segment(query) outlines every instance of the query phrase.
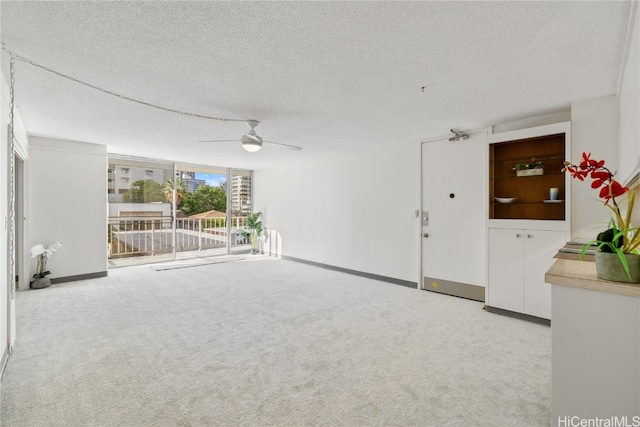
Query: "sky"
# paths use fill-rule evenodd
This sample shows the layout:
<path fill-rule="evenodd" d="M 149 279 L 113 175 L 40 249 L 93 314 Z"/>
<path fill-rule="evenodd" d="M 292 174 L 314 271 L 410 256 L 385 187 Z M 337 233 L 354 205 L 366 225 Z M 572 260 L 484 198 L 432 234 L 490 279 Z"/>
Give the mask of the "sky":
<path fill-rule="evenodd" d="M 207 185 L 214 187 L 218 187 L 222 183 L 226 181 L 226 174 L 219 174 L 205 173 L 195 172 L 195 179 L 201 179 L 205 180 Z"/>

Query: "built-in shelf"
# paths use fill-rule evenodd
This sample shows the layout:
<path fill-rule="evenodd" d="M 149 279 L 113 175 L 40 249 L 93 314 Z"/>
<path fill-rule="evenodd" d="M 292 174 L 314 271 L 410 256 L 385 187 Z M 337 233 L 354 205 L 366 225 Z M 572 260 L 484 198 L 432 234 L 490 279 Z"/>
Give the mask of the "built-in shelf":
<path fill-rule="evenodd" d="M 488 311 L 500 313 L 510 312 L 548 321 L 552 319 L 551 306 L 551 287 L 544 282 L 544 275 L 554 261 L 554 256 L 569 240 L 571 195 L 570 177 L 561 171 L 564 165 L 565 157 L 570 151 L 570 123 L 560 123 L 533 128 L 517 130 L 493 135 L 489 138 L 488 181 L 488 272 L 485 303 Z M 518 163 L 530 163 L 532 158 L 543 163 L 542 175 L 540 170 L 529 170 L 534 175 L 517 176 L 515 168 Z M 550 188 L 558 189 L 552 196 Z M 558 202 L 550 202 L 552 198 Z"/>
<path fill-rule="evenodd" d="M 562 171 L 565 159 L 565 133 L 494 143 L 489 146 L 489 219 L 496 219 L 565 220 L 565 203 L 544 203 L 543 200 L 550 200 L 550 188 L 558 188 L 558 199 L 565 200 L 565 175 Z M 516 164 L 531 161 L 532 157 L 544 163 L 544 171 L 542 175 L 524 176 L 517 176 L 515 169 Z M 495 201 L 494 197 L 517 198 L 517 202 L 509 203 L 500 203 Z"/>

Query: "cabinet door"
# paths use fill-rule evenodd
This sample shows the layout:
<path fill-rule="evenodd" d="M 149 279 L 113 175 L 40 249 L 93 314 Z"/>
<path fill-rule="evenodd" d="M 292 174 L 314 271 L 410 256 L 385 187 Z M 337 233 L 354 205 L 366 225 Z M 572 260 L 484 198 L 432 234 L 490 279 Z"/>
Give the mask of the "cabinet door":
<path fill-rule="evenodd" d="M 491 229 L 489 231 L 489 274 L 487 288 L 488 292 L 487 299 L 487 306 L 523 313 L 523 271 L 524 231 L 512 229 Z"/>
<path fill-rule="evenodd" d="M 551 266 L 555 260 L 554 256 L 560 248 L 564 246 L 566 242 L 566 236 L 564 232 L 560 231 L 536 231 L 525 230 L 525 237 L 524 254 L 525 258 L 524 271 L 524 313 L 530 315 L 547 319 L 551 319 L 551 285 L 545 283 L 545 273 Z"/>

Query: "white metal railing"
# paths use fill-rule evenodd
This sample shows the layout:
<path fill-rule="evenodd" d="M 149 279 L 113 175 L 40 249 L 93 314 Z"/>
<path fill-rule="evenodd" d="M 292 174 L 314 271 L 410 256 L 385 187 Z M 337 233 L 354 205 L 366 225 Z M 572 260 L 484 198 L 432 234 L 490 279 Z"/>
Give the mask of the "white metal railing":
<path fill-rule="evenodd" d="M 108 258 L 117 258 L 144 255 L 152 255 L 172 252 L 174 240 L 171 217 L 151 216 L 129 216 L 125 217 L 108 217 Z M 228 230 L 230 230 L 230 242 L 231 246 L 249 243 L 244 239 L 238 239 L 235 232 L 246 224 L 246 217 L 232 217 L 231 227 L 227 228 L 226 218 L 210 218 L 206 219 L 180 218 L 176 219 L 175 236 L 175 251 L 199 250 L 227 246 Z"/>

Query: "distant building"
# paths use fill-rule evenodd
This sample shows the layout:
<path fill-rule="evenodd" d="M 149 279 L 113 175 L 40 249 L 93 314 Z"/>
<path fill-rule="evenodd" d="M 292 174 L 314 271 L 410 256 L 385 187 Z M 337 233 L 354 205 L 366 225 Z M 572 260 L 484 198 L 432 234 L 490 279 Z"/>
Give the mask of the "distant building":
<path fill-rule="evenodd" d="M 206 185 L 206 181 L 201 179 L 195 179 L 195 172 L 178 171 L 179 176 L 183 183 L 187 192 L 194 193 L 201 185 Z"/>
<path fill-rule="evenodd" d="M 231 207 L 232 213 L 242 216 L 250 215 L 251 211 L 251 176 L 234 175 L 231 180 Z"/>
<path fill-rule="evenodd" d="M 148 168 L 110 163 L 108 166 L 108 201 L 111 203 L 123 203 L 123 194 L 130 190 L 132 185 L 137 181 L 144 180 L 152 180 L 162 185 L 171 178 L 172 171 L 156 168 Z"/>

